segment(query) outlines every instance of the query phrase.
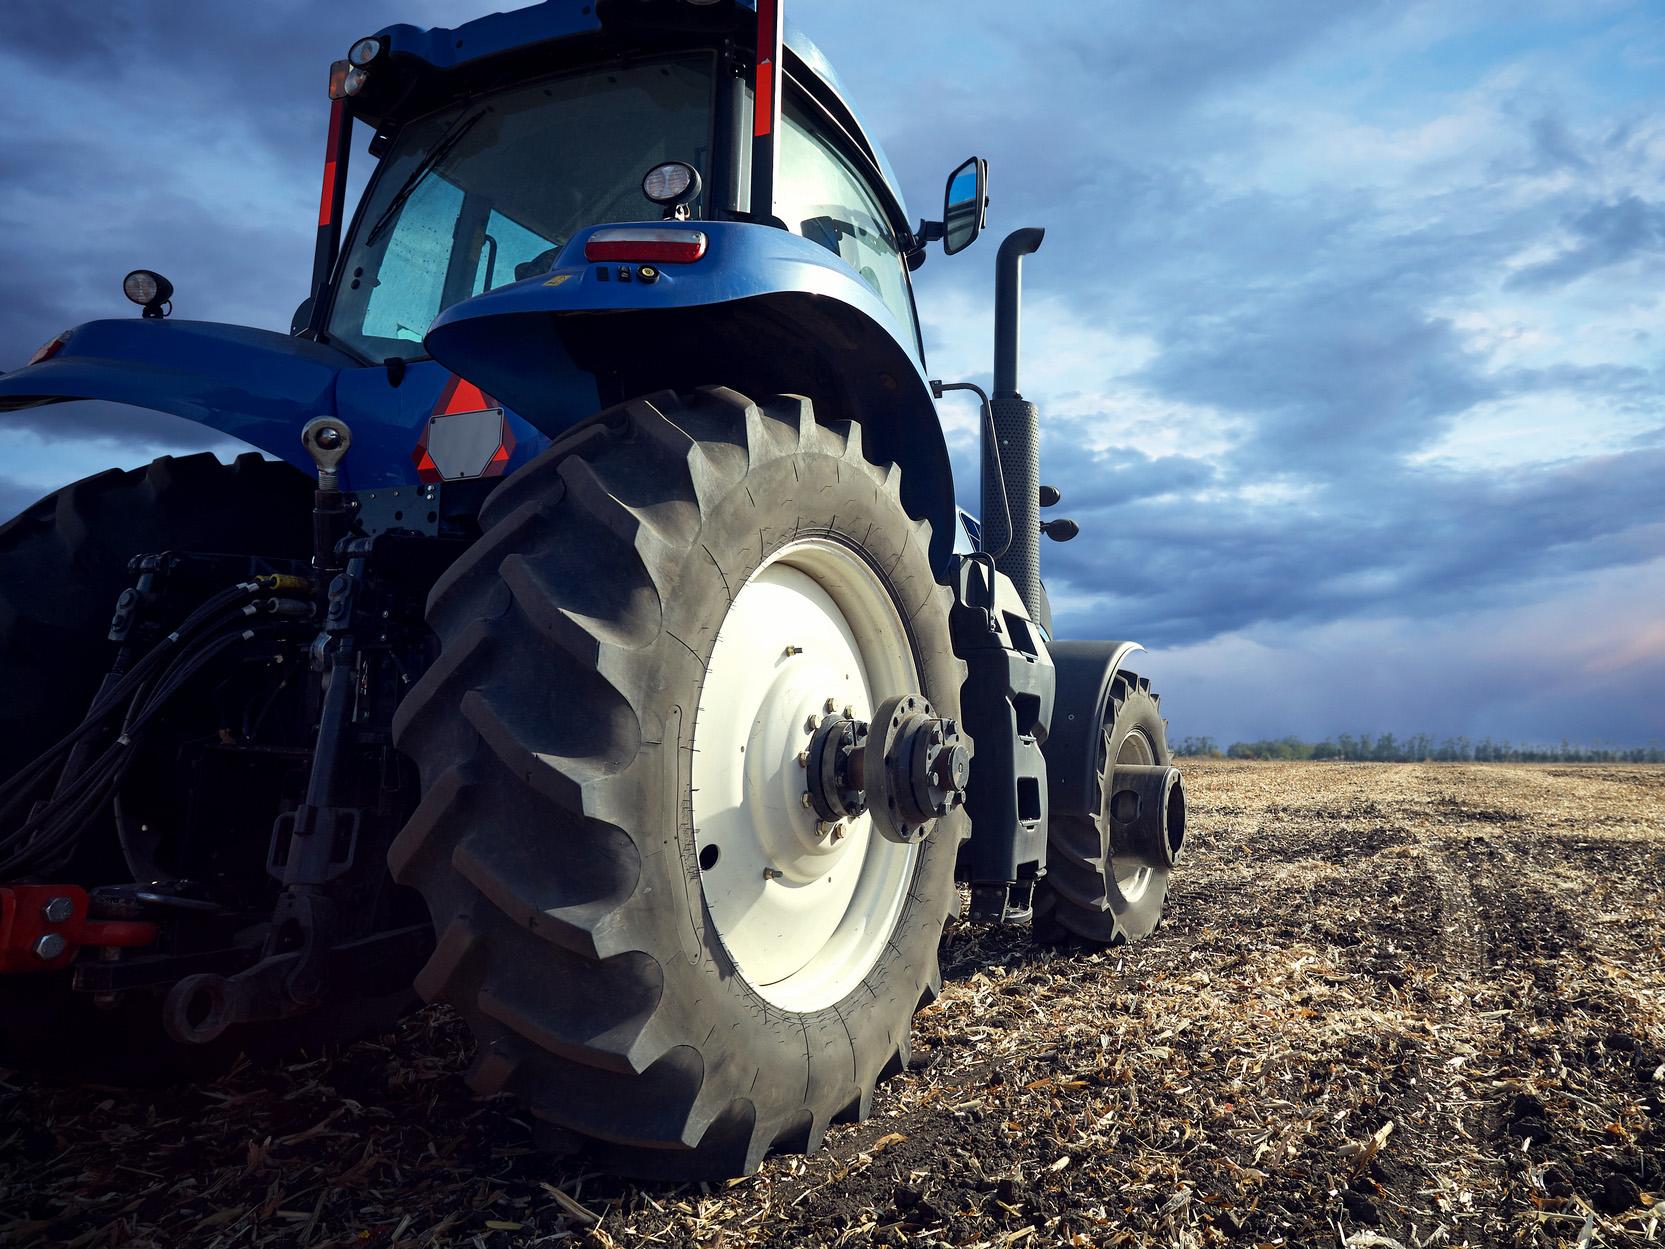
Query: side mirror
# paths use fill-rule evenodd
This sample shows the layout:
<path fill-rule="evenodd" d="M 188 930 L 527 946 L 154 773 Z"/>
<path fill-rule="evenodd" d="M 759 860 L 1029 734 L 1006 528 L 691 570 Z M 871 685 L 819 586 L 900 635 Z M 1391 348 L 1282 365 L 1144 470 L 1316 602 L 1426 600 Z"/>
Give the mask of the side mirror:
<path fill-rule="evenodd" d="M 944 228 L 943 245 L 946 254 L 953 255 L 967 248 L 981 233 L 986 217 L 987 161 L 976 156 L 969 158 L 950 175 L 946 183 L 943 216 Z"/>

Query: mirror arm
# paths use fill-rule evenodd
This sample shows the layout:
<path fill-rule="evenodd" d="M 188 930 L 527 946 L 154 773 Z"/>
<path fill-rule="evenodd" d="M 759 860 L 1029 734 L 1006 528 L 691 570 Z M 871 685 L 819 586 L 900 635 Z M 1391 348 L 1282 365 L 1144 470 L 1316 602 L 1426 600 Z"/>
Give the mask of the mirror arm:
<path fill-rule="evenodd" d="M 921 220 L 919 227 L 899 241 L 909 272 L 914 271 L 921 267 L 927 256 L 927 246 L 930 242 L 942 240 L 945 236 L 945 223 Z"/>

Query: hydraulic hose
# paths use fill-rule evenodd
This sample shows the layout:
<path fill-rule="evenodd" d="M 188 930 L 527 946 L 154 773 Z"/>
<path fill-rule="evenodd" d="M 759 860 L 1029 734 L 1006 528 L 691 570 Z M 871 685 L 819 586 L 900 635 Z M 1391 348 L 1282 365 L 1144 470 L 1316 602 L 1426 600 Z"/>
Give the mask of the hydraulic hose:
<path fill-rule="evenodd" d="M 198 606 L 172 631 L 100 693 L 79 726 L 0 786 L 0 820 L 10 816 L 35 793 L 51 769 L 91 733 L 106 728 L 124 701 L 128 706 L 116 738 L 91 761 L 77 764 L 74 776 L 61 773 L 56 792 L 10 831 L 0 834 L 0 880 L 27 870 L 40 870 L 67 857 L 86 822 L 120 782 L 135 756 L 132 746 L 176 693 L 231 648 L 277 632 L 277 619 L 305 619 L 314 613 L 310 599 L 291 596 L 312 591 L 309 579 L 286 575 L 263 575 L 222 590 Z M 244 602 L 257 593 L 271 596 Z"/>

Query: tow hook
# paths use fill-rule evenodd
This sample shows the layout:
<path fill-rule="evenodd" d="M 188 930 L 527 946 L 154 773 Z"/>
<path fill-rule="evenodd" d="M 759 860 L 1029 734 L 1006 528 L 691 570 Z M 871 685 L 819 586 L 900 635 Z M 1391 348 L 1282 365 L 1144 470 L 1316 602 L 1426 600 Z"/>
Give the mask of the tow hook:
<path fill-rule="evenodd" d="M 964 804 L 973 745 L 953 720 L 939 717 L 922 694 L 893 696 L 879 705 L 871 722 L 855 719 L 848 708 L 843 716 L 830 714 L 817 726 L 804 759 L 808 804 L 823 823 L 837 823 L 870 811 L 877 831 L 892 843 L 911 844 L 924 840 L 934 830 L 937 820 Z"/>

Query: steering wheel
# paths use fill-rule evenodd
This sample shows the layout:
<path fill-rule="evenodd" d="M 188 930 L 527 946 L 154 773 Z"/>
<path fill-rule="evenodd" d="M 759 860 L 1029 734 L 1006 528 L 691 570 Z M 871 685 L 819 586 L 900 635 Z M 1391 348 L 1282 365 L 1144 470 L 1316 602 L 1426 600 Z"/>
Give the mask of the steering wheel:
<path fill-rule="evenodd" d="M 552 246 L 527 261 L 517 264 L 514 269 L 516 281 L 520 281 L 549 272 L 566 243 L 565 239 L 555 240 Z"/>

